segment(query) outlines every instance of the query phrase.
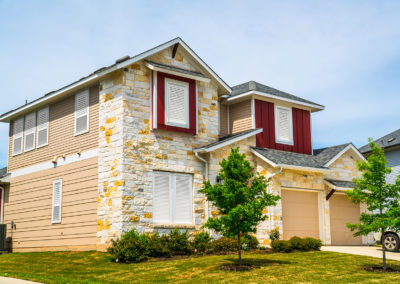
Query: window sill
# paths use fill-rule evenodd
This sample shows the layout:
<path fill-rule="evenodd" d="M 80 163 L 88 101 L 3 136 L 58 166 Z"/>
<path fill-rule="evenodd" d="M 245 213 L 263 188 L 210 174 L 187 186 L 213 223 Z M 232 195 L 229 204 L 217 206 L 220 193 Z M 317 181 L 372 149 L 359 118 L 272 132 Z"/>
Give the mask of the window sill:
<path fill-rule="evenodd" d="M 167 228 L 176 229 L 195 229 L 195 225 L 193 224 L 152 224 L 152 227 L 155 228 L 164 228 L 169 229 Z"/>
<path fill-rule="evenodd" d="M 77 136 L 79 136 L 90 132 L 88 131 L 90 130 L 85 130 L 87 131 L 76 133 L 74 133 L 75 138 Z"/>

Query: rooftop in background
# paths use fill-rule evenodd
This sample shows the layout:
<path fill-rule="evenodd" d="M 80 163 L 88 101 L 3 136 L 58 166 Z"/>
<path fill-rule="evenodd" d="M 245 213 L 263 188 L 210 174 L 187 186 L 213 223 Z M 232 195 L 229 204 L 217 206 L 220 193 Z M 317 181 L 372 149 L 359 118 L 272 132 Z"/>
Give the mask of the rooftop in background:
<path fill-rule="evenodd" d="M 280 99 L 296 103 L 308 105 L 316 109 L 316 111 L 324 109 L 324 106 L 302 98 L 293 95 L 273 88 L 259 83 L 254 81 L 251 81 L 238 85 L 232 87 L 232 91 L 227 97 L 228 100 L 232 100 L 240 96 L 245 95 L 252 93 L 256 93 L 265 94 L 275 98 L 279 100 Z"/>
<path fill-rule="evenodd" d="M 374 141 L 378 144 L 378 146 L 383 148 L 386 149 L 398 146 L 400 145 L 400 129 L 397 130 L 392 132 Z M 359 148 L 359 151 L 364 154 L 371 152 L 371 150 L 369 144 L 367 144 Z"/>

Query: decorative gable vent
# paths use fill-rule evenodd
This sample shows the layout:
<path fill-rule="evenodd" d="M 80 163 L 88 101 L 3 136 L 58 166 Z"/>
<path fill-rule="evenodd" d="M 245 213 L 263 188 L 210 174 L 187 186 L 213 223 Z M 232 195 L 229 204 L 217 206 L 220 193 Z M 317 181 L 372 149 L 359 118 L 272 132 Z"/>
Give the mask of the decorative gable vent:
<path fill-rule="evenodd" d="M 189 105 L 189 91 L 189 85 L 187 82 L 183 82 L 166 78 L 165 82 L 166 110 L 165 114 L 166 118 L 166 124 L 168 125 L 181 127 L 188 128 L 189 120 L 189 111 L 188 113 Z"/>
<path fill-rule="evenodd" d="M 24 152 L 29 151 L 34 149 L 35 145 L 35 136 L 36 116 L 36 112 L 26 115 L 25 120 L 25 125 L 24 136 L 25 134 L 24 141 L 25 141 L 24 148 Z"/>
<path fill-rule="evenodd" d="M 62 179 L 58 179 L 53 181 L 53 188 L 52 207 L 52 223 L 60 223 L 61 221 L 61 214 L 62 194 Z"/>
<path fill-rule="evenodd" d="M 286 107 L 276 106 L 275 111 L 275 126 L 276 142 L 279 143 L 293 145 L 292 123 L 292 120 L 291 109 Z"/>

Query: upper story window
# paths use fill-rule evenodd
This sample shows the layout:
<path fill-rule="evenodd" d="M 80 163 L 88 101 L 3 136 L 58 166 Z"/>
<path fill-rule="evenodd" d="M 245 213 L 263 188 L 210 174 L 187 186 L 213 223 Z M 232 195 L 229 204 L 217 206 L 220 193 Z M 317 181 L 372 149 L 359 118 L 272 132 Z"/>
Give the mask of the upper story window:
<path fill-rule="evenodd" d="M 154 223 L 171 224 L 192 224 L 192 176 L 189 174 L 185 174 L 153 171 L 153 219 Z"/>
<path fill-rule="evenodd" d="M 175 126 L 185 128 L 189 128 L 189 83 L 171 79 L 165 77 L 165 100 L 166 104 L 165 115 L 165 120 L 167 125 Z"/>
<path fill-rule="evenodd" d="M 12 154 L 15 155 L 21 154 L 23 150 L 23 118 L 22 118 L 15 120 L 13 123 L 13 141 Z"/>
<path fill-rule="evenodd" d="M 89 128 L 89 90 L 85 90 L 85 91 L 79 93 L 75 95 L 75 135 L 83 134 L 84 133 L 88 132 Z"/>
<path fill-rule="evenodd" d="M 47 107 L 42 109 L 37 112 L 37 140 L 36 145 L 37 143 L 37 148 L 42 147 L 48 145 L 48 138 L 49 118 L 49 107 Z"/>
<path fill-rule="evenodd" d="M 25 116 L 24 138 L 24 152 L 30 151 L 34 149 L 35 147 L 36 124 L 36 111 Z"/>
<path fill-rule="evenodd" d="M 192 79 L 177 76 L 160 72 L 154 72 L 153 85 L 153 128 L 192 134 L 196 134 L 197 128 L 197 118 L 196 85 L 196 81 Z"/>
<path fill-rule="evenodd" d="M 292 112 L 290 108 L 279 106 L 275 106 L 275 131 L 276 143 L 291 145 L 293 145 L 293 135 L 292 116 Z"/>

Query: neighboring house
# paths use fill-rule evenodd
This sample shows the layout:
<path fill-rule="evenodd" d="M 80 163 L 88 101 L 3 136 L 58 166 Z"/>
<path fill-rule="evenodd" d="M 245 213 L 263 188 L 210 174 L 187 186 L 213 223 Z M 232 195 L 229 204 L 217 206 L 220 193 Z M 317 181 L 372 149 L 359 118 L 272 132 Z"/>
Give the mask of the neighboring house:
<path fill-rule="evenodd" d="M 133 57 L 126 57 L 81 79 L 0 116 L 0 121 L 10 123 L 8 174 L 3 183 L 2 208 L 2 222 L 9 224 L 13 221 L 12 242 L 14 251 L 43 250 L 69 250 L 106 249 L 112 239 L 133 228 L 140 232 L 167 232 L 174 228 L 199 231 L 208 217 L 217 217 L 218 213 L 199 191 L 205 178 L 216 184 L 220 161 L 228 155 L 231 147 L 239 146 L 258 171 L 270 179 L 269 191 L 283 196 L 276 207 L 266 209 L 267 220 L 258 226 L 257 238 L 264 244 L 269 244 L 269 231 L 278 228 L 285 240 L 295 235 L 320 238 L 324 244 L 367 244 L 367 238 L 354 238 L 344 223 L 358 220 L 360 213 L 364 208 L 349 202 L 342 191 L 353 187 L 351 181 L 358 173 L 354 162 L 364 158 L 351 143 L 313 151 L 311 137 L 311 113 L 325 109 L 320 105 L 252 81 L 233 87 L 228 85 L 179 37 Z"/>
<path fill-rule="evenodd" d="M 400 173 L 400 129 L 392 132 L 374 141 L 385 151 L 385 156 L 388 162 L 388 166 L 392 167 L 392 173 L 388 175 L 386 179 L 388 183 L 393 184 Z M 359 150 L 366 158 L 371 154 L 371 150 L 368 144 L 359 148 Z"/>

